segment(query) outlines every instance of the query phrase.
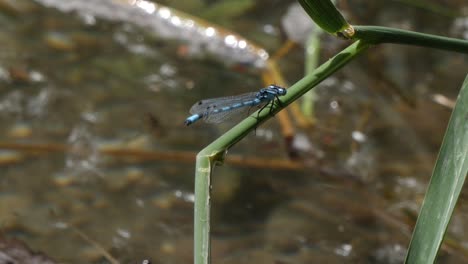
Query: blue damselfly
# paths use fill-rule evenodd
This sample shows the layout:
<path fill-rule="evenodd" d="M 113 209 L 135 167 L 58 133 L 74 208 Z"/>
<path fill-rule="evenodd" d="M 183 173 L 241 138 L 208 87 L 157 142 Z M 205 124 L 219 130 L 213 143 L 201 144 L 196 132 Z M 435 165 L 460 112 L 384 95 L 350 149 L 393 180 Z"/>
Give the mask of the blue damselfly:
<path fill-rule="evenodd" d="M 193 105 L 190 111 L 191 115 L 184 121 L 187 126 L 201 119 L 209 123 L 219 123 L 233 116 L 238 115 L 252 107 L 265 107 L 269 103 L 273 104 L 275 101 L 279 102 L 278 96 L 282 96 L 286 94 L 286 89 L 282 87 L 274 85 L 269 85 L 269 86 L 258 91 L 239 95 L 202 100 Z"/>

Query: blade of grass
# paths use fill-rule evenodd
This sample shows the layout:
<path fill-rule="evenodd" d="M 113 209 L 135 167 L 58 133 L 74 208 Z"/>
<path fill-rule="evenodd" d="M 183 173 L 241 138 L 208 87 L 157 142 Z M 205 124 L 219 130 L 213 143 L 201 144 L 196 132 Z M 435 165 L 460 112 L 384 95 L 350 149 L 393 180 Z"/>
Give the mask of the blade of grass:
<path fill-rule="evenodd" d="M 350 26 L 348 23 L 330 0 L 299 0 L 299 2 L 304 9 L 314 21 L 318 25 L 324 30 L 332 34 L 336 34 Z"/>
<path fill-rule="evenodd" d="M 320 57 L 320 52 L 321 42 L 320 37 L 323 33 L 322 29 L 317 27 L 316 30 L 312 31 L 308 39 L 305 53 L 305 74 L 311 73 L 318 65 Z M 310 119 L 308 120 L 314 121 L 315 117 L 314 104 L 315 104 L 316 96 L 315 90 L 311 90 L 304 95 L 302 99 L 301 109 L 304 115 Z"/>
<path fill-rule="evenodd" d="M 452 114 L 427 191 L 416 225 L 408 251 L 405 263 L 418 264 L 434 263 L 456 203 L 468 172 L 468 76 L 467 76 L 458 96 L 457 102 Z"/>

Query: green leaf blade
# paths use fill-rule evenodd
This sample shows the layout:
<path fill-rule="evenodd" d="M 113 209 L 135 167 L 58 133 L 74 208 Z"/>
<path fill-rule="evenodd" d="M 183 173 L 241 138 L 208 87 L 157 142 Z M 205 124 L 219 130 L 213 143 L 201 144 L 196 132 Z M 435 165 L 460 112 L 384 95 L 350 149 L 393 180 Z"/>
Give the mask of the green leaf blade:
<path fill-rule="evenodd" d="M 451 117 L 428 188 L 408 251 L 405 263 L 418 264 L 434 263 L 441 244 L 463 185 L 468 171 L 468 75 L 459 93 L 456 105 Z"/>
<path fill-rule="evenodd" d="M 304 9 L 314 21 L 318 25 L 324 30 L 332 34 L 336 34 L 342 31 L 350 26 L 341 14 L 335 7 L 330 0 L 299 0 L 299 2 Z"/>

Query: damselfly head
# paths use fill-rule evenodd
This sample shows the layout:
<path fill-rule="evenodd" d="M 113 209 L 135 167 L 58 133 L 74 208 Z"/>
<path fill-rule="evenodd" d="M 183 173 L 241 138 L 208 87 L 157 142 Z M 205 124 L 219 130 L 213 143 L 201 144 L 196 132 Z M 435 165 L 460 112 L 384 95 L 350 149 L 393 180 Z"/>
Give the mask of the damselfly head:
<path fill-rule="evenodd" d="M 275 91 L 278 96 L 281 96 L 286 94 L 287 92 L 288 91 L 284 88 L 283 87 L 272 84 L 270 85 L 269 85 L 267 89 L 269 89 Z"/>

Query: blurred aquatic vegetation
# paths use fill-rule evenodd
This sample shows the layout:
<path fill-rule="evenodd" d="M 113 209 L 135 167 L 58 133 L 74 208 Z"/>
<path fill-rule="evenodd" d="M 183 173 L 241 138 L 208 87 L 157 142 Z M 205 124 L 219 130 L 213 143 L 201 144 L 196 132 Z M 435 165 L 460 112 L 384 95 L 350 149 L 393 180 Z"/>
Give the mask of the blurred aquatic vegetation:
<path fill-rule="evenodd" d="M 305 54 L 305 74 L 312 72 L 318 65 L 320 56 L 321 41 L 319 37 L 323 34 L 320 28 L 315 26 L 299 3 L 295 3 L 290 6 L 287 13 L 282 17 L 282 25 L 285 32 L 289 39 L 304 46 Z M 313 124 L 315 120 L 314 110 L 314 104 L 317 99 L 314 91 L 312 90 L 303 96 L 301 103 L 301 111 L 304 116 L 308 118 L 308 123 Z"/>
<path fill-rule="evenodd" d="M 445 16 L 450 17 L 456 17 L 460 15 L 460 11 L 459 10 L 455 10 L 448 8 L 443 5 L 440 4 L 435 1 L 431 1 L 411 0 L 390 0 L 392 1 L 399 2 L 405 5 L 410 6 L 417 8 L 423 9 L 436 14 Z"/>

